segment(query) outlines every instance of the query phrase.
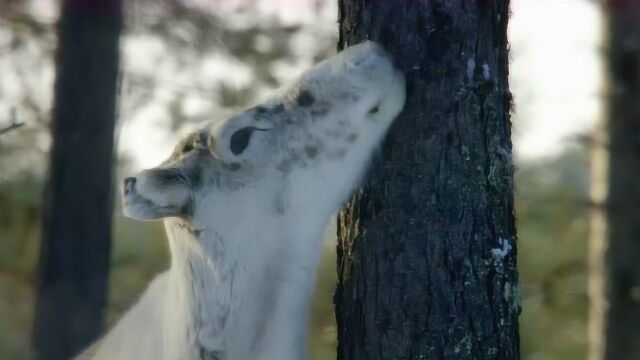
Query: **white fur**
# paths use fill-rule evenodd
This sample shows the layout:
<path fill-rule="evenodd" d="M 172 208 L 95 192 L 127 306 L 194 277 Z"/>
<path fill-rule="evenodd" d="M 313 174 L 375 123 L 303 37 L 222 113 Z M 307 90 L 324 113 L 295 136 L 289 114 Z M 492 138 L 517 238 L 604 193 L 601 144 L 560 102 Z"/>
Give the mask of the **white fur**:
<path fill-rule="evenodd" d="M 259 109 L 251 109 L 227 121 L 207 127 L 193 137 L 197 150 L 176 154 L 162 166 L 140 173 L 125 196 L 125 214 L 142 219 L 164 218 L 172 257 L 170 269 L 156 278 L 139 301 L 102 340 L 80 356 L 87 359 L 166 359 L 275 360 L 304 359 L 310 300 L 322 244 L 323 231 L 331 215 L 337 211 L 357 184 L 373 152 L 404 104 L 404 80 L 384 51 L 376 43 L 366 42 L 349 49 L 311 68 L 284 96 L 264 105 L 270 109 L 263 117 Z M 246 126 L 261 128 L 250 137 L 249 146 L 240 154 L 233 154 L 229 149 L 232 134 Z M 184 174 L 184 178 L 174 181 L 158 175 L 164 170 Z M 305 91 L 312 95 L 312 101 L 303 96 Z"/>

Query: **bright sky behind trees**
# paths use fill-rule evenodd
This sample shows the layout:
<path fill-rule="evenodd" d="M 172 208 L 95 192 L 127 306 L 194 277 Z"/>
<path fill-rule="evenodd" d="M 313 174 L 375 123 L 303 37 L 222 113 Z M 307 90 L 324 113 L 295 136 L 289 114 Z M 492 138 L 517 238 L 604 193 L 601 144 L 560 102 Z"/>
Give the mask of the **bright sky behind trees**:
<path fill-rule="evenodd" d="M 511 63 L 511 87 L 515 97 L 514 132 L 515 154 L 520 161 L 555 155 L 572 142 L 575 135 L 588 133 L 601 114 L 602 75 L 601 62 L 601 34 L 602 22 L 597 2 L 581 0 L 512 0 L 512 17 L 510 21 Z M 122 44 L 125 71 L 131 69 L 156 73 L 161 80 L 151 103 L 133 114 L 127 111 L 127 93 L 123 96 L 118 144 L 120 152 L 131 155 L 134 168 L 151 167 L 163 160 L 170 153 L 176 139 L 197 125 L 191 124 L 177 131 L 169 130 L 170 116 L 160 104 L 176 86 L 188 89 L 192 80 L 188 77 L 182 78 L 170 65 L 158 63 L 157 58 L 172 56 L 173 49 L 155 39 L 143 36 L 127 35 Z M 200 7 L 228 15 L 243 4 L 252 9 L 245 18 L 237 17 L 239 27 L 254 14 L 276 16 L 285 24 L 299 27 L 303 30 L 292 39 L 292 51 L 300 58 L 294 63 L 277 64 L 273 68 L 276 77 L 284 83 L 289 82 L 313 63 L 311 56 L 315 43 L 314 36 L 332 37 L 336 35 L 337 0 L 191 0 Z M 212 56 L 204 60 L 191 73 L 213 82 L 220 81 L 239 86 L 246 86 L 252 82 L 250 66 L 219 56 Z M 202 93 L 196 92 L 185 101 L 185 113 L 201 114 L 210 111 L 212 120 L 230 115 L 233 111 L 208 107 L 202 100 Z M 52 69 L 43 69 L 35 81 L 41 83 L 38 90 L 39 104 L 50 103 L 53 74 Z M 48 0 L 32 0 L 31 11 L 44 21 L 53 21 L 56 13 L 55 2 Z M 6 95 L 0 98 L 0 113 L 7 114 L 12 106 L 11 76 L 4 76 L 0 83 Z M 256 101 L 269 97 L 276 89 L 260 89 Z M 254 46 L 270 46 L 268 38 Z"/>

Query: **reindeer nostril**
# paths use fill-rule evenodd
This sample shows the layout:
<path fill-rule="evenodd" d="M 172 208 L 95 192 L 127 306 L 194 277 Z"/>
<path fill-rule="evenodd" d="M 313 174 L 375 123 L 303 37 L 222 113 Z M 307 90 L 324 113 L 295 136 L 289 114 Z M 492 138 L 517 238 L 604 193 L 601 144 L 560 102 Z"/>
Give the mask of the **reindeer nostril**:
<path fill-rule="evenodd" d="M 136 178 L 134 177 L 129 177 L 124 180 L 124 194 L 126 195 L 132 192 L 134 188 L 136 182 Z"/>

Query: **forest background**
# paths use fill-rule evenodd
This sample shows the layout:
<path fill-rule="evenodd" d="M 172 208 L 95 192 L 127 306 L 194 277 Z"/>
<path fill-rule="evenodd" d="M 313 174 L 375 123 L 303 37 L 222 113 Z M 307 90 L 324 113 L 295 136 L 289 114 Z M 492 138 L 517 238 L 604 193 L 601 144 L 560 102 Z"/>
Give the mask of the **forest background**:
<path fill-rule="evenodd" d="M 587 349 L 587 276 L 589 165 L 591 134 L 602 113 L 603 61 L 601 8 L 594 2 L 582 0 L 513 0 L 509 34 L 511 45 L 511 87 L 515 97 L 514 146 L 516 157 L 516 192 L 522 313 L 521 320 L 522 356 L 526 359 L 584 359 Z M 204 122 L 225 117 L 273 95 L 312 64 L 335 53 L 337 33 L 335 0 L 235 0 L 170 2 L 146 0 L 127 1 L 125 28 L 121 44 L 122 64 L 118 106 L 116 180 L 164 160 L 179 137 Z M 56 2 L 51 0 L 11 0 L 0 2 L 0 129 L 16 120 L 26 125 L 0 136 L 0 359 L 23 359 L 28 354 L 31 340 L 43 188 L 50 137 L 48 129 L 53 94 Z M 151 278 L 167 266 L 167 249 L 161 224 L 135 222 L 121 216 L 119 200 L 114 202 L 114 225 L 108 312 L 108 322 L 118 318 L 137 298 Z M 313 308 L 310 346 L 313 359 L 335 358 L 336 332 L 331 300 L 335 281 L 335 229 L 329 229 Z M 566 18 L 572 18 L 572 26 L 566 26 Z"/>

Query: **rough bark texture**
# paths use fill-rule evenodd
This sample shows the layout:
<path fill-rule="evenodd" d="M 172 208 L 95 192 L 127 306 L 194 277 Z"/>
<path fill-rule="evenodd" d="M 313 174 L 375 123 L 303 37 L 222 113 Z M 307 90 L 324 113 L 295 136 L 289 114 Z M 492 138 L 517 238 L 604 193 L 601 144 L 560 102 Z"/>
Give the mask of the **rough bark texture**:
<path fill-rule="evenodd" d="M 53 140 L 50 156 L 49 175 L 44 198 L 44 210 L 34 333 L 35 358 L 48 359 L 68 359 L 98 336 L 102 328 L 107 292 L 112 215 L 112 193 L 111 188 L 117 78 L 118 72 L 118 41 L 121 28 L 121 0 L 63 0 L 58 31 L 59 36 L 56 63 L 55 97 L 51 129 Z"/>
<path fill-rule="evenodd" d="M 604 195 L 596 201 L 602 201 L 595 211 L 604 213 L 594 215 L 592 226 L 592 295 L 590 359 L 597 360 L 605 359 L 610 360 L 640 359 L 640 56 L 640 0 L 608 0 L 606 7 L 608 33 L 606 39 L 608 46 L 607 51 L 609 88 L 603 138 L 599 151 L 605 154 L 600 160 L 603 165 L 593 164 L 608 173 L 593 178 L 593 186 L 601 188 Z M 598 216 L 603 216 L 599 228 Z"/>
<path fill-rule="evenodd" d="M 338 217 L 338 286 L 335 299 L 340 359 L 519 359 L 518 315 L 520 311 L 516 262 L 516 234 L 513 211 L 513 180 L 507 40 L 508 0 L 339 0 L 340 49 L 367 39 L 379 40 L 395 55 L 397 64 L 407 75 L 407 96 L 406 108 L 394 125 L 380 154 L 375 158 L 366 183 Z"/>

